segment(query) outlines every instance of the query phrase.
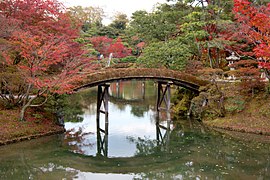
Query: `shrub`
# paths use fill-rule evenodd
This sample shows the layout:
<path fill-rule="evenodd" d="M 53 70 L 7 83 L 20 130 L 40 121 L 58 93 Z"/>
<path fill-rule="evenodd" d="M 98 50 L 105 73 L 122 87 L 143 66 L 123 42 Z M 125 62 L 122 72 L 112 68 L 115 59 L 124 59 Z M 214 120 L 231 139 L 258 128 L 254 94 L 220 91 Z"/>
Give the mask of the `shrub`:
<path fill-rule="evenodd" d="M 137 58 L 134 56 L 126 56 L 128 57 L 121 58 L 120 61 L 126 63 L 132 63 L 136 62 Z"/>

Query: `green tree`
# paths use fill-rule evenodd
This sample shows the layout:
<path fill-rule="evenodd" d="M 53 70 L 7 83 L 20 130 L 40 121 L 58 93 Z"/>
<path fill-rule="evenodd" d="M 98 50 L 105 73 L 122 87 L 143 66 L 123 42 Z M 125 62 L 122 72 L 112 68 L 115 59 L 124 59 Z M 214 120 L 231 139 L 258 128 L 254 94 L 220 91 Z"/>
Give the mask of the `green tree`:
<path fill-rule="evenodd" d="M 167 14 L 163 14 L 162 12 L 158 11 L 152 13 L 148 13 L 145 11 L 136 11 L 132 16 L 132 21 L 131 19 L 129 30 L 131 34 L 137 35 L 142 38 L 146 41 L 150 42 L 153 41 L 166 41 L 172 33 L 173 34 L 176 30 L 176 24 L 174 23 L 169 22 L 166 17 L 167 17 Z"/>
<path fill-rule="evenodd" d="M 141 56 L 137 62 L 144 64 L 149 67 L 158 67 L 162 66 L 168 68 L 181 70 L 185 67 L 186 63 L 190 58 L 191 52 L 186 40 L 182 37 L 178 38 L 174 38 L 179 34 L 179 25 L 183 23 L 184 17 L 191 12 L 191 8 L 185 4 L 179 3 L 173 5 L 163 4 L 159 5 L 154 12 L 148 13 L 145 11 L 137 11 L 133 14 L 128 33 L 132 34 L 133 38 L 137 36 L 136 40 L 139 40 L 136 45 L 140 42 L 144 41 L 146 45 Z"/>
<path fill-rule="evenodd" d="M 102 25 L 102 21 L 105 16 L 104 13 L 103 9 L 99 7 L 90 7 L 92 6 L 87 7 L 77 6 L 73 6 L 75 7 L 71 7 L 68 9 L 68 13 L 73 17 L 79 20 L 82 24 L 82 30 L 85 32 L 91 29 L 92 28 L 99 27 Z"/>
<path fill-rule="evenodd" d="M 110 25 L 109 26 L 113 28 L 117 29 L 121 31 L 125 30 L 127 25 L 129 21 L 126 14 L 124 14 L 119 12 L 115 14 L 114 19 Z"/>
<path fill-rule="evenodd" d="M 125 30 L 128 23 L 127 14 L 117 13 L 114 18 L 114 19 L 111 24 L 110 24 L 107 26 L 101 26 L 96 33 L 96 36 L 106 36 L 110 38 L 116 39 L 117 38 L 121 35 L 123 35 L 124 31 Z"/>
<path fill-rule="evenodd" d="M 118 30 L 112 27 L 108 26 L 102 26 L 102 28 L 101 26 L 97 32 L 96 36 L 106 36 L 110 38 L 116 39 L 117 38 L 119 34 Z"/>
<path fill-rule="evenodd" d="M 193 54 L 198 60 L 205 62 L 205 64 L 213 68 L 219 68 L 226 54 L 225 55 L 226 46 L 229 42 L 224 38 L 224 34 L 227 34 L 230 29 L 228 29 L 232 23 L 232 15 L 231 11 L 233 3 L 232 0 L 220 0 L 216 1 L 189 1 L 190 5 L 192 5 L 193 11 L 184 17 L 185 22 L 181 26 L 181 36 L 188 38 L 193 45 L 194 49 Z"/>
<path fill-rule="evenodd" d="M 164 67 L 172 69 L 183 70 L 185 67 L 187 62 L 191 55 L 189 46 L 187 44 L 183 43 L 183 39 L 179 38 L 165 42 L 160 41 L 152 43 L 144 49 L 144 53 L 139 57 L 138 62 L 144 64 L 149 67 Z"/>

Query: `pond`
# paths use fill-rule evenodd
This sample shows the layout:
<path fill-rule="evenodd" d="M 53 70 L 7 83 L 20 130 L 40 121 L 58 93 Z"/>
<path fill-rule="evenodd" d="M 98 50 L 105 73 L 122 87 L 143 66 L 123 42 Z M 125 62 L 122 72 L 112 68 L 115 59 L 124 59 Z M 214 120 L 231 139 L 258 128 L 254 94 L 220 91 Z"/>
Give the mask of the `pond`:
<path fill-rule="evenodd" d="M 270 144 L 257 141 L 243 140 L 209 129 L 199 122 L 183 117 L 175 117 L 170 119 L 167 113 L 162 111 L 158 115 L 155 110 L 156 98 L 156 86 L 154 82 L 127 81 L 111 84 L 109 92 L 109 102 L 108 131 L 104 131 L 106 123 L 104 114 L 100 116 L 100 129 L 96 126 L 96 100 L 97 88 L 88 89 L 70 97 L 70 103 L 75 109 L 69 108 L 68 112 L 76 112 L 75 115 L 70 113 L 69 122 L 64 123 L 67 130 L 65 134 L 50 136 L 0 147 L 0 179 L 102 179 L 115 179 L 119 180 L 134 179 L 258 179 L 270 179 Z"/>

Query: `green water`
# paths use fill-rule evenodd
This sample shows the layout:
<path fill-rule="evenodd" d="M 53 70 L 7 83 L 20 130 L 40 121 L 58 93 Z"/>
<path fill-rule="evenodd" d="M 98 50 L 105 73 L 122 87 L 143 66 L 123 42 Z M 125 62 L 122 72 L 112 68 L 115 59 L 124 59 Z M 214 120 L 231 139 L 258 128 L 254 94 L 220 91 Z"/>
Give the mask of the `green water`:
<path fill-rule="evenodd" d="M 44 179 L 48 180 L 55 179 L 114 179 L 118 180 L 131 179 L 228 179 L 270 179 L 270 144 L 252 140 L 258 137 L 254 135 L 243 135 L 245 140 L 241 140 L 209 129 L 198 122 L 184 118 L 168 120 L 168 114 L 162 112 L 158 117 L 155 111 L 156 87 L 152 82 L 147 82 L 144 87 L 141 82 L 127 82 L 111 86 L 110 92 L 108 136 L 96 129 L 96 89 L 87 90 L 71 98 L 74 103 L 81 106 L 84 113 L 80 116 L 81 122 L 65 122 L 68 133 L 41 138 L 0 147 L 0 179 Z M 105 127 L 103 115 L 100 126 Z M 270 137 L 263 137 L 267 141 Z M 75 102 L 75 98 L 80 102 Z"/>

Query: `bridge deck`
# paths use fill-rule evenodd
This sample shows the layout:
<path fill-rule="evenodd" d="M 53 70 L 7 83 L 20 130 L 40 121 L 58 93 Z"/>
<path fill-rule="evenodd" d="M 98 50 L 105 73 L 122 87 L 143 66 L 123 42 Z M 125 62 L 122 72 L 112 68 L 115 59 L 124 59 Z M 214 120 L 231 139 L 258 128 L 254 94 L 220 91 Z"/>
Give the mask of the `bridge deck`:
<path fill-rule="evenodd" d="M 192 75 L 177 71 L 165 69 L 143 68 L 121 68 L 117 69 L 107 68 L 106 69 L 98 71 L 99 72 L 89 73 L 88 78 L 86 79 L 79 85 L 73 90 L 77 91 L 81 89 L 96 86 L 100 84 L 122 80 L 138 79 L 139 80 L 146 80 L 150 79 L 162 81 L 162 80 L 171 81 L 173 84 L 187 88 L 194 91 L 198 91 L 199 87 L 202 86 L 209 84 L 209 82 L 201 79 Z"/>

